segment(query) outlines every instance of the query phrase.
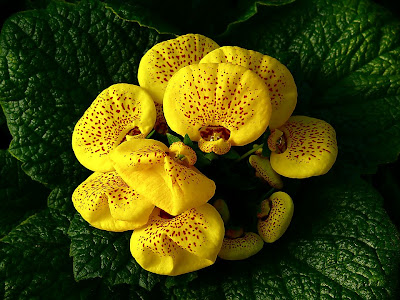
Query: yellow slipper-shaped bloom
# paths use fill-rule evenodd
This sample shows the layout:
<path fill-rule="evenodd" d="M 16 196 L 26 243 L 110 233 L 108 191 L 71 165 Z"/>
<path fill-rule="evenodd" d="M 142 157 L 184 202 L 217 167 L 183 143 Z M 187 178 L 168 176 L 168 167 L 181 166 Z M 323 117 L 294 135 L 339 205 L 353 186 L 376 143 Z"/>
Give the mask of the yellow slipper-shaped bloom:
<path fill-rule="evenodd" d="M 271 113 L 271 105 L 265 82 L 256 74 L 248 69 L 240 66 L 225 63 L 221 64 L 206 64 L 192 65 L 181 69 L 170 79 L 164 97 L 164 113 L 168 124 L 172 130 L 183 136 L 187 133 L 192 140 L 199 142 L 200 150 L 208 152 L 210 148 L 214 153 L 221 154 L 228 152 L 231 146 L 241 146 L 252 142 L 262 135 L 268 126 Z"/>
<path fill-rule="evenodd" d="M 268 158 L 267 157 L 263 157 L 259 155 L 251 155 L 249 158 L 249 162 L 252 167 L 256 170 L 256 176 L 259 177 L 267 182 L 272 187 L 278 189 L 282 189 L 283 187 L 283 182 L 280 176 L 272 167 Z"/>
<path fill-rule="evenodd" d="M 209 52 L 219 47 L 214 41 L 204 36 L 197 34 L 187 34 L 176 38 L 159 43 L 152 47 L 142 58 L 139 65 L 138 74 L 138 79 L 140 86 L 148 90 L 155 102 L 162 104 L 165 89 L 169 80 L 172 76 L 176 72 L 183 67 L 193 64 L 197 64 Z"/>
<path fill-rule="evenodd" d="M 283 235 L 287 229 L 291 221 L 294 211 L 294 207 L 293 202 L 291 198 L 287 193 L 281 192 L 274 192 L 270 197 L 270 198 L 261 202 L 261 211 L 258 215 L 258 232 L 264 241 L 268 243 L 272 243 L 279 239 Z"/>
<path fill-rule="evenodd" d="M 266 84 L 268 93 L 272 106 L 272 113 L 270 123 L 270 128 L 276 128 L 282 125 L 289 119 L 295 108 L 297 101 L 297 89 L 293 77 L 288 69 L 276 59 L 258 52 L 237 47 L 231 46 L 224 46 L 213 51 L 208 54 L 202 59 L 200 63 L 230 63 L 248 68 L 256 73 Z"/>
<path fill-rule="evenodd" d="M 148 93 L 143 89 L 134 85 L 121 83 L 113 85 L 101 92 L 77 123 L 74 129 L 72 139 L 72 148 L 77 158 L 82 165 L 91 170 L 101 172 L 113 171 L 112 162 L 109 157 L 109 152 L 117 147 L 121 142 L 125 141 L 127 136 L 134 136 L 145 137 L 153 129 L 156 119 L 156 111 L 154 102 Z"/>
<path fill-rule="evenodd" d="M 246 259 L 256 254 L 263 248 L 264 242 L 262 238 L 257 234 L 250 232 L 246 232 L 243 236 L 236 238 L 224 238 L 222 246 L 220 251 L 218 255 L 221 258 L 225 260 L 241 260 Z"/>
<path fill-rule="evenodd" d="M 276 172 L 283 176 L 291 178 L 305 178 L 313 176 L 323 175 L 329 171 L 335 162 L 338 152 L 335 129 L 325 121 L 304 116 L 293 116 L 282 126 L 271 133 L 268 142 L 268 146 L 272 152 L 270 159 L 271 166 Z"/>
<path fill-rule="evenodd" d="M 143 196 L 139 194 L 127 185 L 115 171 L 105 173 L 95 172 L 76 188 L 72 196 L 73 203 L 76 209 L 86 221 L 96 228 L 109 231 L 123 231 L 135 229 L 146 224 L 150 215 L 154 209 L 154 205 Z"/>
<path fill-rule="evenodd" d="M 169 148 L 162 143 L 155 140 L 147 139 L 137 139 L 123 143 L 114 150 L 111 155 L 116 170 L 126 183 L 141 194 L 145 195 L 153 204 L 172 215 L 177 215 L 193 207 L 197 207 L 206 203 L 215 194 L 215 183 L 202 174 L 192 165 L 196 161 L 195 156 L 195 152 L 189 147 L 182 143 L 174 144 Z"/>
<path fill-rule="evenodd" d="M 153 212 L 147 225 L 134 231 L 131 238 L 130 247 L 133 256 L 139 264 L 146 270 L 158 274 L 174 276 L 194 271 L 211 265 L 215 262 L 217 255 L 221 248 L 224 235 L 224 227 L 223 222 L 218 212 L 209 203 L 189 210 L 175 217 L 168 216 L 157 208 Z"/>

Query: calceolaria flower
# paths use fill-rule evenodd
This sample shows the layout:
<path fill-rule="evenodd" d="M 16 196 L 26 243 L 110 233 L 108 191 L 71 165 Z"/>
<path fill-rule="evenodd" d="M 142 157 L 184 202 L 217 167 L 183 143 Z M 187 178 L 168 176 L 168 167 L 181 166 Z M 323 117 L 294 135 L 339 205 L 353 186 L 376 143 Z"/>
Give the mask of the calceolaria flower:
<path fill-rule="evenodd" d="M 77 123 L 72 136 L 72 146 L 78 160 L 94 173 L 78 186 L 72 196 L 74 206 L 84 219 L 98 229 L 117 232 L 133 230 L 130 245 L 131 254 L 142 268 L 154 273 L 174 276 L 197 270 L 212 265 L 218 257 L 224 260 L 243 260 L 255 255 L 268 243 L 277 241 L 288 228 L 295 210 L 291 197 L 283 191 L 273 192 L 283 189 L 284 177 L 303 178 L 326 174 L 334 163 L 338 152 L 335 131 L 327 122 L 306 116 L 292 116 L 297 102 L 297 88 L 293 77 L 288 69 L 276 59 L 258 52 L 230 46 L 221 47 L 209 38 L 196 34 L 188 34 L 155 45 L 142 58 L 138 71 L 139 86 L 123 83 L 113 85 L 101 92 Z M 223 170 L 213 170 L 213 158 L 223 162 L 216 165 L 236 164 L 243 168 L 250 168 L 247 164 L 240 164 L 241 159 L 248 157 L 256 175 L 274 189 L 261 191 L 264 196 L 261 200 L 232 199 L 233 207 L 243 206 L 260 207 L 250 216 L 258 226 L 247 224 L 235 224 L 237 213 L 230 213 L 230 199 L 222 200 L 214 176 L 224 176 L 227 181 L 232 175 Z M 251 144 L 263 136 L 265 143 L 251 150 Z M 165 146 L 167 131 L 175 137 L 169 146 Z M 180 141 L 176 134 L 184 137 L 184 142 Z M 232 160 L 233 156 L 242 154 L 237 160 Z M 214 206 L 206 203 L 212 199 Z"/>
<path fill-rule="evenodd" d="M 156 208 L 153 212 L 147 225 L 134 231 L 131 238 L 130 247 L 132 255 L 141 266 L 147 270 L 158 274 L 173 275 L 178 275 L 209 266 L 215 262 L 217 255 L 221 248 L 224 235 L 224 229 L 223 222 L 220 216 L 213 206 L 205 204 L 186 211 L 178 216 L 174 217 L 165 213 Z"/>
<path fill-rule="evenodd" d="M 122 177 L 125 182 L 139 193 L 145 195 L 158 207 L 170 214 L 175 216 L 193 207 L 196 207 L 204 204 L 211 199 L 215 192 L 215 183 L 197 170 L 193 165 L 196 160 L 196 154 L 191 148 L 181 143 L 174 143 L 169 148 L 159 141 L 148 139 L 128 141 L 117 147 L 111 155 L 117 173 Z"/>
<path fill-rule="evenodd" d="M 188 134 L 192 141 L 199 141 L 199 148 L 203 151 L 209 153 L 224 154 L 228 152 L 232 146 L 242 146 L 254 141 L 262 135 L 268 126 L 271 114 L 271 105 L 265 84 L 255 73 L 246 68 L 227 63 L 219 64 L 204 64 L 192 65 L 181 69 L 170 80 L 164 95 L 164 111 L 167 122 L 171 129 L 181 135 Z"/>

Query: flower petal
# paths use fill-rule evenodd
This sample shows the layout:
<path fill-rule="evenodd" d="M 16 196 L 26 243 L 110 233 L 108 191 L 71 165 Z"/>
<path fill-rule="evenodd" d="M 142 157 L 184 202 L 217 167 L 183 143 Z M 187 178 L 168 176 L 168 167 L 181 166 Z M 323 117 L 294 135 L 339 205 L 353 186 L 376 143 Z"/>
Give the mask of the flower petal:
<path fill-rule="evenodd" d="M 156 121 L 154 127 L 154 128 L 159 134 L 163 134 L 164 135 L 168 132 L 168 128 L 167 123 L 165 119 L 163 109 L 163 105 L 156 102 L 155 101 L 156 113 Z"/>
<path fill-rule="evenodd" d="M 269 159 L 266 157 L 261 157 L 257 155 L 251 155 L 249 158 L 250 165 L 256 170 L 256 174 L 266 181 L 267 181 L 270 186 L 277 189 L 282 189 L 283 187 L 283 183 L 281 178 L 279 174 L 274 171 L 271 166 Z"/>
<path fill-rule="evenodd" d="M 224 224 L 227 224 L 230 219 L 230 212 L 228 207 L 226 203 L 223 199 L 218 199 L 214 201 L 213 205 L 214 207 L 219 213 L 224 222 Z"/>
<path fill-rule="evenodd" d="M 274 192 L 268 200 L 264 200 L 261 204 L 263 210 L 268 210 L 269 212 L 264 216 L 264 212 L 262 211 L 259 216 L 258 227 L 258 232 L 265 242 L 270 243 L 274 242 L 282 236 L 288 227 L 291 221 L 294 211 L 293 202 L 291 198 L 287 193 L 281 192 Z"/>
<path fill-rule="evenodd" d="M 180 160 L 187 166 L 192 166 L 196 163 L 197 159 L 197 157 L 195 151 L 190 147 L 186 145 L 182 142 L 174 142 L 169 148 L 170 155 L 171 157 L 175 157 L 180 156 L 179 160 Z"/>
<path fill-rule="evenodd" d="M 283 135 L 283 132 L 278 129 L 274 129 L 270 131 L 272 132 L 271 133 L 268 138 L 268 148 L 272 151 L 277 151 L 277 145 L 279 142 L 279 141 Z"/>
<path fill-rule="evenodd" d="M 251 232 L 247 232 L 243 237 L 232 239 L 228 238 L 224 238 L 222 246 L 220 251 L 218 255 L 221 258 L 225 260 L 242 260 L 250 257 L 254 255 L 260 251 L 263 247 L 264 243 L 263 239 L 257 234 Z"/>
<path fill-rule="evenodd" d="M 101 173 L 95 172 L 76 188 L 72 196 L 73 203 L 76 209 L 86 221 L 96 228 L 109 231 L 122 231 L 131 230 L 142 226 L 146 224 L 150 215 L 155 206 L 145 198 L 129 187 L 116 172 Z"/>
<path fill-rule="evenodd" d="M 237 47 L 229 46 L 224 46 L 213 51 L 208 54 L 202 59 L 200 63 L 230 63 L 248 68 L 256 73 L 259 77 L 263 79 L 268 88 L 268 92 L 272 106 L 272 113 L 270 123 L 270 128 L 276 128 L 284 124 L 294 111 L 297 101 L 297 88 L 292 75 L 288 69 L 276 59 L 258 52 Z"/>
<path fill-rule="evenodd" d="M 172 130 L 183 136 L 187 133 L 192 141 L 198 141 L 202 138 L 200 132 L 209 126 L 209 128 L 225 129 L 229 136 L 228 141 L 234 146 L 245 145 L 257 139 L 267 128 L 271 113 L 271 105 L 265 84 L 255 73 L 243 67 L 225 63 L 226 64 L 205 64 L 193 65 L 183 68 L 177 72 L 169 82 L 164 96 L 164 113 L 168 124 Z"/>
<path fill-rule="evenodd" d="M 205 204 L 199 207 L 193 208 L 171 219 L 160 217 L 160 211 L 157 207 L 153 212 L 147 225 L 134 231 L 131 238 L 130 246 L 132 255 L 141 266 L 146 270 L 158 274 L 174 276 L 194 271 L 208 266 L 213 264 L 221 247 L 224 234 L 224 227 L 223 222 L 218 212 L 210 204 Z"/>
<path fill-rule="evenodd" d="M 138 86 L 122 83 L 113 85 L 101 92 L 77 123 L 74 129 L 72 140 L 72 146 L 76 156 L 80 163 L 87 168 L 93 171 L 105 172 L 114 170 L 108 155 L 110 151 L 118 146 L 132 130 L 145 136 L 153 129 L 156 118 L 156 113 L 153 100 L 147 92 Z"/>
<path fill-rule="evenodd" d="M 164 152 L 160 151 L 160 144 L 168 151 L 167 147 L 158 141 L 148 140 L 136 140 L 128 141 L 122 144 L 112 153 L 111 158 L 113 159 L 115 169 L 128 185 L 147 197 L 153 204 L 172 215 L 177 215 L 188 209 L 205 204 L 215 194 L 215 183 L 202 174 L 193 167 L 188 167 L 180 164 Z M 144 144 L 148 148 L 142 148 Z M 134 144 L 140 144 L 140 147 Z M 152 149 L 149 145 L 153 145 Z"/>
<path fill-rule="evenodd" d="M 203 152 L 208 153 L 214 152 L 215 154 L 222 155 L 228 153 L 231 148 L 231 143 L 228 141 L 223 140 L 225 139 L 219 139 L 215 141 L 208 141 L 201 138 L 198 143 L 198 145 L 199 149 Z"/>
<path fill-rule="evenodd" d="M 176 38 L 159 43 L 152 47 L 142 58 L 139 65 L 138 74 L 138 79 L 140 86 L 147 89 L 157 103 L 163 103 L 163 97 L 165 89 L 170 78 L 181 68 L 189 65 L 198 63 L 207 53 L 219 47 L 214 41 L 202 35 L 196 34 L 187 34 Z"/>
<path fill-rule="evenodd" d="M 111 152 L 110 156 L 115 165 L 129 169 L 128 171 L 134 172 L 153 168 L 155 165 L 163 166 L 164 162 L 164 159 L 167 155 L 168 148 L 162 143 L 156 140 L 148 139 L 133 139 L 125 142 L 120 145 L 114 150 Z M 118 171 L 118 168 L 115 169 Z"/>
<path fill-rule="evenodd" d="M 305 178 L 313 176 L 323 175 L 329 171 L 333 165 L 336 159 L 338 151 L 335 131 L 331 125 L 322 120 L 303 116 L 293 116 L 283 126 L 279 128 L 283 133 L 283 137 L 285 141 L 286 149 L 281 150 L 282 153 L 272 152 L 270 159 L 272 167 L 276 172 L 286 177 L 293 178 Z"/>

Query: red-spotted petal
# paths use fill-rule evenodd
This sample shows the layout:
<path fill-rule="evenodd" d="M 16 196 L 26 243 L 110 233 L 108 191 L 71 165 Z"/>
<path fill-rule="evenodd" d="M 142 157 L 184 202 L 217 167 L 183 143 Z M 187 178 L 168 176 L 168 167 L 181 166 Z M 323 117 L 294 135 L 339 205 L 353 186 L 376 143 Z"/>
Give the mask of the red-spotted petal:
<path fill-rule="evenodd" d="M 147 225 L 133 232 L 130 245 L 132 255 L 141 266 L 146 270 L 158 274 L 174 276 L 190 272 L 212 265 L 215 261 L 222 244 L 224 233 L 224 227 L 223 222 L 218 212 L 210 204 L 205 204 L 199 207 L 193 208 L 173 218 L 164 215 L 157 207 L 153 212 Z"/>
<path fill-rule="evenodd" d="M 105 172 L 114 170 L 109 156 L 109 152 L 114 149 L 122 142 L 126 140 L 126 136 L 137 134 L 141 134 L 145 136 L 153 129 L 156 118 L 156 114 L 154 102 L 148 93 L 140 87 L 133 85 L 121 83 L 113 85 L 101 92 L 77 123 L 74 129 L 72 140 L 72 147 L 77 158 L 82 165 L 93 171 Z"/>
<path fill-rule="evenodd" d="M 271 153 L 270 161 L 273 169 L 278 173 L 286 177 L 295 178 L 305 178 L 313 176 L 323 175 L 329 171 L 333 165 L 336 159 L 338 151 L 335 131 L 331 125 L 322 120 L 303 116 L 294 116 L 289 119 L 279 130 L 283 132 L 282 139 L 276 149 L 280 151 Z"/>
<path fill-rule="evenodd" d="M 197 159 L 197 156 L 194 150 L 190 147 L 186 145 L 182 142 L 174 142 L 169 148 L 169 155 L 178 162 L 188 167 L 192 166 L 196 163 Z"/>
<path fill-rule="evenodd" d="M 260 177 L 267 182 L 270 186 L 275 188 L 278 189 L 282 189 L 283 187 L 283 182 L 279 174 L 275 172 L 272 168 L 269 160 L 267 157 L 263 157 L 256 155 L 251 155 L 249 158 L 250 165 L 256 170 L 256 176 Z"/>
<path fill-rule="evenodd" d="M 183 136 L 187 133 L 192 141 L 198 141 L 206 135 L 209 141 L 215 138 L 227 140 L 233 146 L 245 145 L 257 139 L 264 132 L 268 125 L 271 113 L 271 106 L 266 86 L 263 81 L 253 72 L 246 68 L 239 66 L 226 63 L 222 64 L 205 64 L 193 65 L 183 68 L 174 75 L 167 87 L 164 99 L 164 113 L 168 124 L 172 130 Z"/>
<path fill-rule="evenodd" d="M 158 141 L 146 139 L 147 140 L 136 140 L 128 141 L 120 145 L 111 155 L 114 162 L 115 169 L 128 185 L 147 197 L 153 204 L 172 215 L 177 215 L 188 209 L 205 204 L 215 194 L 215 183 L 202 174 L 192 166 L 188 167 L 182 164 L 167 154 L 168 148 Z"/>
<path fill-rule="evenodd" d="M 138 79 L 140 86 L 147 89 L 157 103 L 162 103 L 165 89 L 170 78 L 181 68 L 189 65 L 198 63 L 207 53 L 219 47 L 214 41 L 204 36 L 197 34 L 187 34 L 176 38 L 159 43 L 154 46 L 143 56 L 139 65 L 138 74 Z"/>
<path fill-rule="evenodd" d="M 167 123 L 164 116 L 163 108 L 162 104 L 155 102 L 156 112 L 156 122 L 154 126 L 154 128 L 159 134 L 163 134 L 164 135 L 168 132 L 168 128 Z"/>
<path fill-rule="evenodd" d="M 200 63 L 230 63 L 242 66 L 248 68 L 256 73 L 264 81 L 268 88 L 268 92 L 272 106 L 272 114 L 270 124 L 270 128 L 276 128 L 284 124 L 294 111 L 297 101 L 297 89 L 293 77 L 288 69 L 276 59 L 258 52 L 237 47 L 229 46 L 224 46 L 213 51 L 208 54 L 202 59 Z"/>
<path fill-rule="evenodd" d="M 116 172 L 111 172 L 105 173 L 95 172 L 76 188 L 72 196 L 73 203 L 76 209 L 86 221 L 96 228 L 109 231 L 122 231 L 131 230 L 142 226 L 146 224 L 151 213 L 155 206 L 143 196 L 139 194 L 128 186 Z"/>
<path fill-rule="evenodd" d="M 233 238 L 235 239 L 228 238 L 224 238 L 222 246 L 220 251 L 218 255 L 221 258 L 225 260 L 242 260 L 251 257 L 257 253 L 263 248 L 264 242 L 261 237 L 257 234 L 250 232 L 246 232 L 243 237 Z"/>
<path fill-rule="evenodd" d="M 268 200 L 264 200 L 261 204 L 261 214 L 259 214 L 258 228 L 258 232 L 265 242 L 272 243 L 279 239 L 283 235 L 287 229 L 291 221 L 294 211 L 294 207 L 293 202 L 291 198 L 287 193 L 281 192 L 277 192 L 272 194 Z"/>

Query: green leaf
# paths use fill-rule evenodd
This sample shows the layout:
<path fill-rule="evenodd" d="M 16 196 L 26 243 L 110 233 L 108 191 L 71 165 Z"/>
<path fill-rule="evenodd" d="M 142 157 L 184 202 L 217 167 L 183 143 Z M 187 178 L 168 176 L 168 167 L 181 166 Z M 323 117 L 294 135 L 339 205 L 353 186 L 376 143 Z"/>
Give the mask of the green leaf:
<path fill-rule="evenodd" d="M 151 290 L 160 280 L 161 276 L 143 270 L 136 262 L 130 253 L 129 246 L 130 237 L 132 232 L 118 233 L 99 230 L 92 227 L 77 214 L 72 221 L 68 233 L 71 239 L 71 247 L 70 254 L 73 258 L 73 270 L 75 279 L 79 281 L 85 279 L 101 277 L 107 281 L 111 285 L 123 284 L 124 283 L 138 285 L 146 289 Z"/>
<path fill-rule="evenodd" d="M 240 158 L 240 156 L 238 152 L 232 148 L 231 148 L 228 153 L 227 153 L 221 156 L 224 158 L 232 160 L 236 160 Z"/>
<path fill-rule="evenodd" d="M 21 163 L 16 160 L 7 150 L 0 150 L 0 235 L 0 239 L 10 231 L 14 227 L 31 215 L 35 213 L 46 205 L 46 200 L 49 193 L 49 190 L 39 183 L 33 181 L 21 170 Z"/>
<path fill-rule="evenodd" d="M 168 141 L 169 145 L 171 145 L 176 142 L 181 142 L 180 138 L 174 135 L 168 133 L 166 134 Z"/>
<path fill-rule="evenodd" d="M 3 299 L 58 299 L 62 294 L 64 299 L 76 299 L 83 290 L 75 282 L 71 270 L 71 260 L 68 255 L 69 249 L 69 240 L 66 234 L 69 224 L 68 220 L 56 213 L 51 214 L 48 210 L 46 210 L 32 216 L 14 229 L 0 241 L 0 297 Z M 1 297 L 2 289 L 5 294 Z"/>
<path fill-rule="evenodd" d="M 175 297 L 181 299 L 319 299 L 327 298 L 339 299 L 395 299 L 400 258 L 400 242 L 398 233 L 383 209 L 381 196 L 369 185 L 355 176 L 348 176 L 344 173 L 332 173 L 328 176 L 309 180 L 302 193 L 293 196 L 295 207 L 295 213 L 292 223 L 287 232 L 280 240 L 273 244 L 265 244 L 262 252 L 247 260 L 234 262 L 218 261 L 215 266 L 198 272 L 199 279 L 185 287 L 174 288 L 172 292 Z"/>
<path fill-rule="evenodd" d="M 219 158 L 218 155 L 212 152 L 210 153 L 208 153 L 204 154 L 204 157 L 210 161 L 210 162 L 214 160 Z"/>
<path fill-rule="evenodd" d="M 288 4 L 296 0 L 245 0 L 239 1 L 221 0 L 217 1 L 205 0 L 197 0 L 189 2 L 183 0 L 170 2 L 159 0 L 155 1 L 135 0 L 124 1 L 120 0 L 106 0 L 107 6 L 123 19 L 137 22 L 148 27 L 156 29 L 160 32 L 165 33 L 183 34 L 187 32 L 193 32 L 205 34 L 211 36 L 223 33 L 231 24 L 243 22 L 247 20 L 256 14 L 259 6 L 278 6 Z"/>
<path fill-rule="evenodd" d="M 0 101 L 9 120 L 9 128 L 13 138 L 10 148 L 11 153 L 23 162 L 23 168 L 33 179 L 54 186 L 58 184 L 70 184 L 75 180 L 81 181 L 85 178 L 83 169 L 73 154 L 71 147 L 71 135 L 76 122 L 99 93 L 113 83 L 122 82 L 137 83 L 136 74 L 140 59 L 147 50 L 161 39 L 155 31 L 144 28 L 135 23 L 122 21 L 98 2 L 84 1 L 77 5 L 57 1 L 50 4 L 46 10 L 27 11 L 13 16 L 5 22 L 0 38 Z"/>
<path fill-rule="evenodd" d="M 184 144 L 192 148 L 196 147 L 195 146 L 193 142 L 190 138 L 188 134 L 187 133 L 184 137 L 184 141 L 183 139 Z"/>
<path fill-rule="evenodd" d="M 340 1 L 320 0 L 303 0 L 289 6 L 265 9 L 261 8 L 258 14 L 248 22 L 234 27 L 224 43 L 259 51 L 272 56 L 282 52 L 293 52 L 299 54 L 303 78 L 294 77 L 297 83 L 306 82 L 311 88 L 312 93 L 307 106 L 300 102 L 294 114 L 304 114 L 325 120 L 331 123 L 337 132 L 339 147 L 339 160 L 355 164 L 363 172 L 374 173 L 378 164 L 395 161 L 400 151 L 400 100 L 399 96 L 400 80 L 400 23 L 389 12 L 367 0 Z"/>

